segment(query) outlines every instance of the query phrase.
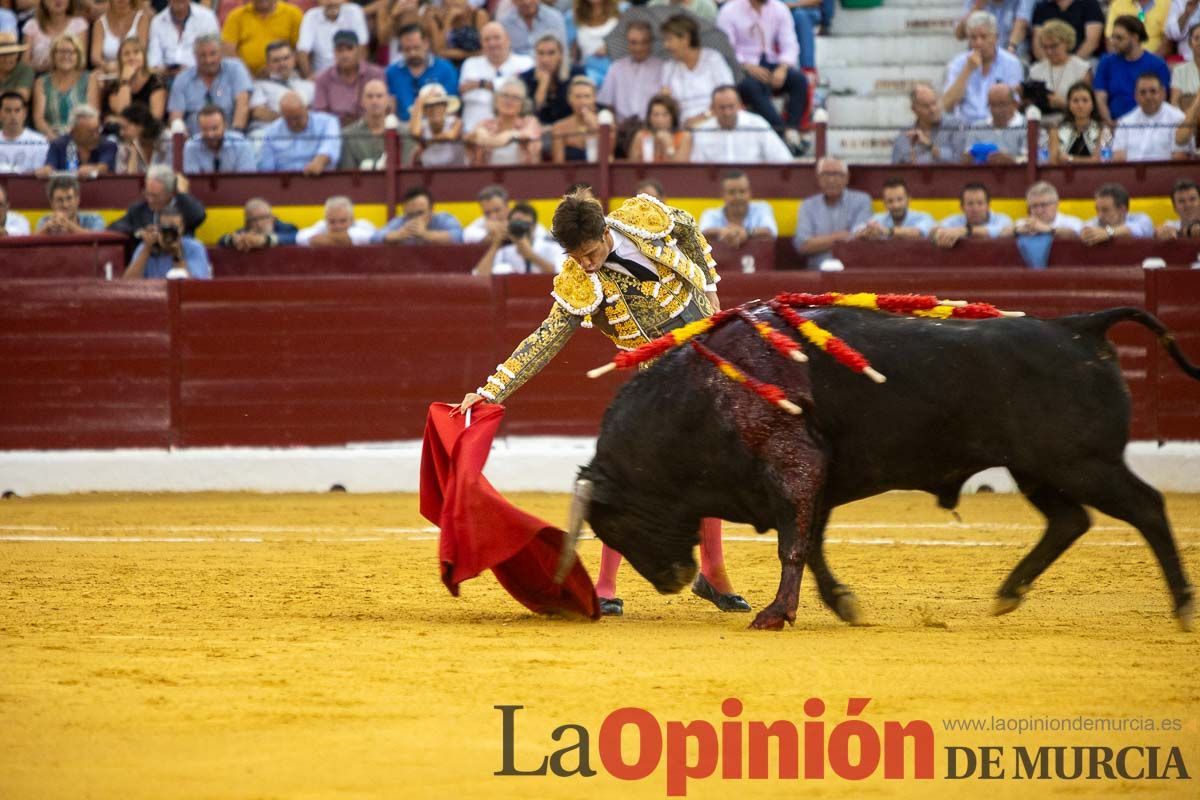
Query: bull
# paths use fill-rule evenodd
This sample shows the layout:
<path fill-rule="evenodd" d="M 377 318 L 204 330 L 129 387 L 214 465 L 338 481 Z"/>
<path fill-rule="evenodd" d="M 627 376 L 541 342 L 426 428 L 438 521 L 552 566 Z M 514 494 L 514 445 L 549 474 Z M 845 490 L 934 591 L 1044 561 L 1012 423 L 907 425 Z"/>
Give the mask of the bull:
<path fill-rule="evenodd" d="M 621 389 L 605 414 L 592 461 L 580 470 L 577 485 L 591 496 L 577 499 L 563 559 L 571 558 L 580 520 L 585 518 L 600 540 L 619 551 L 661 593 L 676 593 L 691 582 L 697 569 L 693 554 L 701 518 L 714 517 L 777 531 L 781 576 L 775 599 L 751 622 L 751 628 L 776 629 L 794 623 L 803 566 L 811 568 L 823 603 L 846 622 L 858 622 L 858 604 L 851 590 L 834 576 L 824 557 L 823 539 L 830 513 L 835 507 L 893 489 L 931 492 L 943 508 L 954 509 L 966 479 L 985 468 L 1006 467 L 1029 502 L 1046 518 L 1044 534 L 1000 585 L 993 609 L 998 614 L 1015 611 L 1036 579 L 1091 526 L 1085 505 L 1131 524 L 1146 539 L 1162 569 L 1180 625 L 1190 630 L 1195 595 L 1183 568 L 1159 492 L 1131 473 L 1124 459 L 1131 417 L 1130 397 L 1106 331 L 1121 321 L 1137 322 L 1155 333 L 1184 372 L 1200 381 L 1200 374 L 1156 318 L 1136 308 L 1121 308 L 1048 320 L 1029 318 L 942 320 L 891 315 L 859 308 L 827 307 L 808 311 L 807 317 L 859 349 L 888 380 L 875 386 L 811 347 L 809 363 L 794 363 L 771 351 L 743 319 L 709 332 L 705 344 L 761 379 L 782 387 L 804 410 L 799 416 L 783 413 L 724 377 L 690 348 L 674 349 Z M 757 308 L 754 317 L 799 340 L 766 306 Z"/>

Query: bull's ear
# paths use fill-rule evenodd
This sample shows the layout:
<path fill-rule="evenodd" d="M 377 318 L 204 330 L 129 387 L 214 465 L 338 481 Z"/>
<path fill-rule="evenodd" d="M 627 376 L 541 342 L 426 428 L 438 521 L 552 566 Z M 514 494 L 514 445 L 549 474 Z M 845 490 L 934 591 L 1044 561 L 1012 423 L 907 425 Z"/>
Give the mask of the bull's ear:
<path fill-rule="evenodd" d="M 591 481 L 592 485 L 591 499 L 593 503 L 603 503 L 607 505 L 614 505 L 619 504 L 619 499 L 608 483 L 598 471 L 588 465 L 579 467 L 577 479 Z"/>

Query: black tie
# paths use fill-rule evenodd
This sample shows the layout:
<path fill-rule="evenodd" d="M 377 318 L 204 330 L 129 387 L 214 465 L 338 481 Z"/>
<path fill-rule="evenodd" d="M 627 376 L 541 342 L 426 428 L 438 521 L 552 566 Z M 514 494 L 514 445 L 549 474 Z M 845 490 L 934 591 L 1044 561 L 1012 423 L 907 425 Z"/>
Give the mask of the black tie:
<path fill-rule="evenodd" d="M 622 266 L 634 277 L 641 281 L 647 281 L 657 283 L 660 279 L 656 273 L 645 266 L 633 260 L 619 256 L 613 251 L 607 256 L 606 263 L 615 264 Z"/>

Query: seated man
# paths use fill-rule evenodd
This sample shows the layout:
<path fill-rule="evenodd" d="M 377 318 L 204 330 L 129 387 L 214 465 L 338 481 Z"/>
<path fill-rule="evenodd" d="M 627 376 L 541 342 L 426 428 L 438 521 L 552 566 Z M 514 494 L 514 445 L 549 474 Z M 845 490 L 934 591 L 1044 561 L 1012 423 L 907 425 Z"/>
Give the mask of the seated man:
<path fill-rule="evenodd" d="M 978 238 L 999 238 L 1012 235 L 1012 220 L 1007 215 L 990 210 L 990 195 L 986 186 L 981 183 L 971 182 L 964 186 L 960 195 L 960 205 L 962 212 L 945 219 L 931 232 L 931 237 L 935 244 L 941 247 L 950 248 L 963 239 Z"/>
<path fill-rule="evenodd" d="M 423 87 L 432 83 L 440 84 L 449 95 L 458 95 L 458 76 L 453 64 L 432 53 L 430 42 L 424 29 L 417 23 L 400 28 L 398 35 L 402 58 L 395 61 L 386 69 L 385 80 L 388 90 L 395 99 L 397 117 L 403 121 L 408 121 L 411 107 L 416 102 L 418 94 Z"/>
<path fill-rule="evenodd" d="M 261 75 L 265 70 L 265 48 L 269 42 L 284 39 L 294 46 L 298 39 L 303 13 L 298 7 L 282 0 L 252 0 L 236 8 L 225 17 L 221 35 L 226 56 L 239 59 L 253 75 Z"/>
<path fill-rule="evenodd" d="M 219 246 L 234 249 L 243 252 L 296 244 L 298 229 L 295 225 L 281 221 L 275 216 L 269 203 L 263 198 L 253 198 L 244 205 L 244 226 L 237 231 L 225 234 L 218 242 Z"/>
<path fill-rule="evenodd" d="M 167 105 L 170 121 L 183 120 L 190 135 L 198 132 L 197 114 L 204 106 L 215 105 L 221 107 L 231 126 L 241 131 L 248 123 L 249 96 L 253 85 L 250 74 L 238 58 L 222 58 L 220 38 L 209 33 L 196 38 L 193 48 L 196 65 L 181 72 L 172 83 Z"/>
<path fill-rule="evenodd" d="M 330 114 L 309 110 L 300 95 L 289 91 L 280 100 L 281 117 L 264 130 L 262 147 L 258 164 L 260 172 L 301 172 L 310 176 L 319 175 L 338 164 L 341 151 L 341 137 L 337 119 Z"/>
<path fill-rule="evenodd" d="M 1028 139 L 1025 118 L 1018 109 L 1011 87 L 1001 84 L 990 86 L 987 95 L 991 116 L 989 120 L 977 123 L 968 129 L 963 147 L 962 164 L 980 163 L 979 151 L 986 150 L 981 162 L 989 164 L 1007 164 L 1022 163 L 1026 160 Z"/>
<path fill-rule="evenodd" d="M 622 130 L 636 130 L 646 112 L 649 102 L 659 91 L 663 84 L 663 61 L 653 54 L 654 30 L 650 22 L 643 20 L 631 21 L 626 30 L 627 55 L 612 62 L 600 88 L 596 101 L 601 105 L 612 109 Z"/>
<path fill-rule="evenodd" d="M 22 214 L 14 212 L 9 208 L 7 190 L 0 183 L 0 237 L 13 236 L 30 236 L 30 226 L 28 221 Z"/>
<path fill-rule="evenodd" d="M 151 70 L 168 77 L 174 77 L 181 68 L 189 68 L 195 66 L 193 50 L 195 39 L 206 34 L 219 36 L 219 24 L 215 14 L 207 5 L 189 0 L 168 0 L 164 9 L 159 2 L 154 7 L 162 9 L 150 20 L 146 64 Z"/>
<path fill-rule="evenodd" d="M 220 107 L 211 105 L 201 109 L 197 116 L 200 131 L 185 143 L 183 155 L 183 171 L 187 174 L 253 172 L 258 171 L 253 146 L 240 132 L 227 129 L 224 113 Z"/>
<path fill-rule="evenodd" d="M 870 239 L 920 239 L 928 236 L 935 225 L 932 216 L 927 213 L 910 209 L 910 197 L 906 182 L 900 178 L 889 178 L 883 184 L 882 197 L 886 210 L 873 216 L 867 221 L 856 227 L 853 232 L 855 238 Z"/>
<path fill-rule="evenodd" d="M 124 279 L 183 277 L 211 279 L 212 272 L 205 248 L 200 242 L 185 233 L 182 213 L 173 203 L 169 203 L 159 211 L 157 223 L 149 226 L 143 230 L 142 239 L 123 275 Z"/>
<path fill-rule="evenodd" d="M 334 35 L 334 64 L 314 76 L 314 95 L 312 106 L 314 110 L 331 114 L 337 118 L 343 126 L 349 125 L 362 116 L 363 110 L 360 104 L 363 89 L 370 80 L 385 80 L 385 73 L 382 67 L 364 60 L 358 37 L 353 31 L 341 30 Z"/>
<path fill-rule="evenodd" d="M 263 127 L 279 118 L 279 102 L 283 95 L 289 91 L 297 93 L 306 103 L 311 105 L 315 91 L 313 82 L 302 77 L 297 70 L 295 55 L 291 46 L 286 40 L 279 40 L 269 44 L 266 49 L 267 77 L 255 80 L 249 102 L 250 126 L 251 132 Z"/>
<path fill-rule="evenodd" d="M 320 0 L 318 6 L 305 10 L 300 26 L 296 46 L 302 72 L 306 75 L 314 75 L 331 66 L 334 60 L 334 36 L 342 30 L 353 31 L 365 46 L 370 36 L 363 7 L 357 3 L 343 0 Z"/>
<path fill-rule="evenodd" d="M 49 141 L 40 133 L 26 127 L 28 104 L 24 97 L 16 91 L 4 91 L 0 96 L 0 174 L 17 174 L 32 173 L 45 164 Z"/>
<path fill-rule="evenodd" d="M 1094 196 L 1096 216 L 1087 221 L 1081 231 L 1080 237 L 1086 245 L 1098 245 L 1120 237 L 1149 238 L 1154 237 L 1154 227 L 1151 219 L 1146 213 L 1129 211 L 1129 194 L 1120 183 L 1107 183 L 1097 189 Z"/>
<path fill-rule="evenodd" d="M 995 84 L 1005 84 L 1014 92 L 1023 80 L 1024 68 L 1019 59 L 1008 51 L 997 47 L 997 19 L 985 11 L 975 11 L 968 16 L 965 25 L 970 49 L 954 57 L 949 63 L 942 101 L 942 108 L 969 123 L 987 120 L 990 116 L 987 101 L 988 89 Z"/>
<path fill-rule="evenodd" d="M 1015 222 L 1014 230 L 1017 235 L 1053 234 L 1057 238 L 1078 238 L 1083 224 L 1079 218 L 1063 214 L 1059 211 L 1059 196 L 1054 186 L 1045 181 L 1040 181 L 1030 186 L 1026 193 L 1027 207 L 1030 215 Z"/>
<path fill-rule="evenodd" d="M 778 227 L 770 204 L 763 201 L 753 201 L 749 177 L 739 169 L 724 173 L 721 179 L 721 187 L 723 206 L 706 210 L 700 215 L 699 226 L 703 235 L 710 240 L 716 240 L 735 248 L 741 247 L 749 238 L 774 238 L 778 236 Z"/>
<path fill-rule="evenodd" d="M 1187 160 L 1190 149 L 1190 142 L 1176 143 L 1176 129 L 1185 119 L 1184 112 L 1166 102 L 1166 92 L 1158 75 L 1151 73 L 1144 73 L 1136 81 L 1136 107 L 1119 118 L 1112 145 L 1112 161 Z"/>
<path fill-rule="evenodd" d="M 644 178 L 635 185 L 634 195 L 647 194 L 665 203 L 665 193 L 664 188 L 661 182 L 653 178 Z"/>
<path fill-rule="evenodd" d="M 867 222 L 871 216 L 871 201 L 868 193 L 847 188 L 849 178 L 847 165 L 838 159 L 826 157 L 816 163 L 817 181 L 822 192 L 804 199 L 799 210 L 793 244 L 798 254 L 806 258 L 806 268 L 814 269 L 831 256 L 831 248 L 834 243 L 848 239 L 855 228 Z"/>
<path fill-rule="evenodd" d="M 476 196 L 482 215 L 464 227 L 462 239 L 464 243 L 476 243 L 497 235 L 502 238 L 507 228 L 509 195 L 502 185 L 493 184 L 483 188 Z"/>
<path fill-rule="evenodd" d="M 394 218 L 386 226 L 375 233 L 371 241 L 376 244 L 439 244 L 462 243 L 462 225 L 450 213 L 434 211 L 433 197 L 424 186 L 416 186 L 406 192 L 401 201 L 403 214 Z"/>
<path fill-rule="evenodd" d="M 474 268 L 473 274 L 483 276 L 495 274 L 528 274 L 536 272 L 555 274 L 561 270 L 565 257 L 564 251 L 538 222 L 536 211 L 529 203 L 516 203 L 508 214 L 508 220 L 504 229 L 491 235 L 488 241 L 489 248 Z"/>
<path fill-rule="evenodd" d="M 1103 121 L 1111 125 L 1138 105 L 1137 91 L 1138 79 L 1148 72 L 1158 75 L 1161 84 L 1168 89 L 1170 85 L 1170 73 L 1165 61 L 1159 56 L 1144 49 L 1143 44 L 1147 38 L 1145 26 L 1136 16 L 1127 15 L 1116 18 L 1109 41 L 1109 53 L 1103 56 L 1096 67 L 1093 82 L 1097 104 Z"/>
<path fill-rule="evenodd" d="M 1165 222 L 1156 232 L 1156 237 L 1160 239 L 1189 238 L 1200 238 L 1200 186 L 1193 180 L 1181 177 L 1174 185 L 1172 191 L 1172 205 L 1179 219 Z"/>
<path fill-rule="evenodd" d="M 691 162 L 696 163 L 777 163 L 790 162 L 793 158 L 788 148 L 762 117 L 741 109 L 741 104 L 737 89 L 726 84 L 713 90 L 711 105 L 712 116 L 694 128 Z"/>
<path fill-rule="evenodd" d="M 923 82 L 916 84 L 910 95 L 911 108 L 916 118 L 913 127 L 899 134 L 894 141 L 891 162 L 896 164 L 958 163 L 965 148 L 963 144 L 965 123 L 957 118 L 943 113 L 941 104 L 933 87 Z"/>
<path fill-rule="evenodd" d="M 386 86 L 382 80 L 371 80 L 364 85 L 361 103 L 364 113 L 358 121 L 342 129 L 342 147 L 340 168 L 344 170 L 379 170 L 385 168 L 386 152 L 384 137 L 391 99 Z M 411 150 L 411 144 L 403 136 L 400 142 L 401 166 L 411 162 L 402 155 L 406 149 Z"/>
<path fill-rule="evenodd" d="M 566 49 L 568 42 L 568 33 L 563 12 L 551 4 L 547 5 L 537 0 L 513 0 L 506 11 L 497 8 L 496 20 L 505 29 L 511 42 L 512 51 L 523 56 L 532 56 L 535 43 L 545 34 L 554 34 Z"/>
<path fill-rule="evenodd" d="M 183 215 L 185 235 L 191 236 L 206 218 L 206 211 L 196 198 L 188 194 L 177 191 L 177 175 L 170 166 L 159 164 L 148 168 L 144 184 L 143 199 L 128 208 L 126 214 L 108 226 L 111 231 L 137 237 L 143 229 L 154 224 L 161 210 L 170 204 Z"/>
<path fill-rule="evenodd" d="M 110 139 L 101 137 L 101 120 L 95 108 L 86 104 L 73 106 L 68 117 L 68 132 L 50 143 L 44 165 L 34 171 L 39 178 L 45 178 L 56 172 L 68 171 L 77 173 L 80 178 L 92 178 L 115 172 L 117 145 Z"/>
<path fill-rule="evenodd" d="M 333 196 L 325 202 L 323 219 L 312 225 L 299 231 L 296 238 L 296 244 L 303 246 L 344 246 L 369 244 L 376 228 L 368 221 L 354 219 L 354 206 L 349 198 L 344 196 Z"/>
<path fill-rule="evenodd" d="M 39 234 L 53 235 L 86 233 L 92 231 L 103 231 L 105 227 L 104 219 L 97 213 L 79 211 L 80 195 L 80 183 L 74 175 L 58 175 L 51 178 L 47 185 L 46 193 L 50 204 L 51 213 L 42 217 L 37 223 L 36 230 Z"/>

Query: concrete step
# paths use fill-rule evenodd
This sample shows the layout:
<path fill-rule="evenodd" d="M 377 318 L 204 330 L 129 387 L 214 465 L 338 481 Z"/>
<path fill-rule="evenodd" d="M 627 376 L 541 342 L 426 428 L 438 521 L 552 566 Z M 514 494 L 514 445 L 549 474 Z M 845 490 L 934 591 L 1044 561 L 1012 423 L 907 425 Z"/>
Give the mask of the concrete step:
<path fill-rule="evenodd" d="M 950 35 L 911 35 L 913 36 L 817 37 L 816 58 L 817 69 L 821 71 L 842 67 L 876 65 L 886 66 L 925 63 L 945 65 L 953 57 L 965 49 L 965 44 L 956 40 Z"/>
<path fill-rule="evenodd" d="M 902 94 L 846 96 L 829 96 L 826 101 L 826 106 L 829 116 L 829 126 L 834 127 L 861 127 L 886 126 L 898 130 L 911 124 L 912 116 L 909 97 Z M 888 138 L 894 137 L 894 132 Z"/>
<path fill-rule="evenodd" d="M 945 77 L 945 66 L 940 64 L 910 64 L 898 66 L 891 66 L 881 70 L 879 66 L 840 67 L 821 72 L 821 79 L 828 82 L 827 92 L 852 92 L 857 95 L 884 94 L 908 94 L 915 82 L 922 81 L 929 83 L 940 91 Z"/>
<path fill-rule="evenodd" d="M 834 36 L 892 35 L 953 34 L 954 25 L 962 11 L 962 4 L 935 3 L 912 7 L 896 8 L 890 6 L 861 10 L 842 10 L 834 17 L 833 32 Z"/>
<path fill-rule="evenodd" d="M 840 128 L 827 130 L 827 141 L 828 153 L 849 163 L 886 163 L 890 161 L 893 142 L 897 132 L 874 129 L 866 129 Z"/>

